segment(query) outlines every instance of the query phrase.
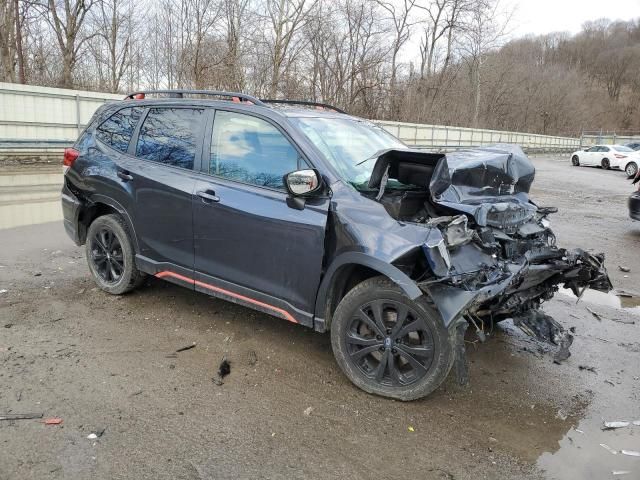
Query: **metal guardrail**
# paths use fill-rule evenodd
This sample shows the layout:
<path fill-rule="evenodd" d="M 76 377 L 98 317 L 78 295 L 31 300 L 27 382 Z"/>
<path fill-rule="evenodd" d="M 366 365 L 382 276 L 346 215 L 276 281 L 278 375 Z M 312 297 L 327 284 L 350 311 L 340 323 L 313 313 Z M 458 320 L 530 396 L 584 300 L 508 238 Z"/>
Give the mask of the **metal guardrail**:
<path fill-rule="evenodd" d="M 640 132 L 624 131 L 620 132 L 612 131 L 583 131 L 580 140 L 580 147 L 586 147 L 599 144 L 613 145 L 616 144 L 623 144 L 635 142 L 640 142 Z"/>
<path fill-rule="evenodd" d="M 109 94 L 0 83 L 0 157 L 27 155 L 37 156 L 39 151 L 44 155 L 50 155 L 72 144 L 79 133 L 89 121 L 96 109 L 105 102 L 122 100 L 122 96 Z M 417 148 L 439 151 L 447 151 L 501 143 L 519 144 L 529 153 L 547 152 L 570 152 L 578 149 L 582 143 L 580 138 L 548 136 L 528 133 L 465 128 L 449 126 L 417 124 L 375 120 L 373 121 L 406 143 Z"/>

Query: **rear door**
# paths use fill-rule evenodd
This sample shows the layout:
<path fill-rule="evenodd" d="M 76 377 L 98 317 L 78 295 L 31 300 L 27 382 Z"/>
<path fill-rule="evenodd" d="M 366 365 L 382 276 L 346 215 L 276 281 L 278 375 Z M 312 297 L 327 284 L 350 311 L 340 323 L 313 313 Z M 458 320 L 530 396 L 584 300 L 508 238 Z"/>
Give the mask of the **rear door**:
<path fill-rule="evenodd" d="M 129 146 L 127 155 L 121 156 L 118 162 L 118 177 L 130 192 L 132 220 L 138 239 L 141 261 L 147 263 L 147 268 L 157 272 L 172 271 L 192 276 L 194 261 L 191 204 L 197 177 L 195 169 L 199 169 L 202 149 L 202 141 L 206 114 L 204 109 L 178 106 L 151 106 L 146 111 L 142 120 L 138 125 L 134 139 Z"/>
<path fill-rule="evenodd" d="M 193 203 L 196 288 L 242 303 L 289 320 L 311 326 L 317 290 L 320 281 L 329 198 L 323 196 L 308 200 L 303 211 L 289 207 L 282 177 L 286 173 L 311 166 L 298 147 L 280 126 L 267 119 L 230 109 L 216 111 L 203 158 L 203 173 L 197 183 Z"/>

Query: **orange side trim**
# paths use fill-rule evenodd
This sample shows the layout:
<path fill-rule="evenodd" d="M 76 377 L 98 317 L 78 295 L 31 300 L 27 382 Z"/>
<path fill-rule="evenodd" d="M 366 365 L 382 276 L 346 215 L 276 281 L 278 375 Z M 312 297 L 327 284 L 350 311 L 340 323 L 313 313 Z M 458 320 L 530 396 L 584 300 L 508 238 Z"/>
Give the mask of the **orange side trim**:
<path fill-rule="evenodd" d="M 276 313 L 281 317 L 293 323 L 298 323 L 289 312 L 282 309 L 257 300 L 222 288 L 218 287 L 169 271 L 162 271 L 155 274 L 155 276 L 159 278 L 172 277 L 193 285 L 199 286 L 209 290 L 221 293 L 270 310 Z"/>

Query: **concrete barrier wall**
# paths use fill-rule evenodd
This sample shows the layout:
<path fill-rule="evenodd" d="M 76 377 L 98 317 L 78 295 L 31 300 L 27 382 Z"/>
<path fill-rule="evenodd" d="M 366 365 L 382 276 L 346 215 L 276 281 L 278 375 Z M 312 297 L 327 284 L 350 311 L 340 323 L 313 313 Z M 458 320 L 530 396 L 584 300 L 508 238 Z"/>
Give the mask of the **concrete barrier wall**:
<path fill-rule="evenodd" d="M 123 95 L 119 95 L 5 83 L 0 82 L 0 156 L 39 156 L 58 155 L 63 148 L 73 143 L 98 107 L 106 102 L 123 99 Z"/>
<path fill-rule="evenodd" d="M 72 144 L 98 107 L 106 102 L 121 100 L 123 95 L 110 94 L 5 83 L 0 83 L 0 157 L 25 157 L 58 155 L 64 147 Z M 521 145 L 527 152 L 568 152 L 579 148 L 581 139 L 502 131 L 384 121 L 374 121 L 409 145 L 430 150 L 443 151 L 500 143 L 513 143 Z"/>

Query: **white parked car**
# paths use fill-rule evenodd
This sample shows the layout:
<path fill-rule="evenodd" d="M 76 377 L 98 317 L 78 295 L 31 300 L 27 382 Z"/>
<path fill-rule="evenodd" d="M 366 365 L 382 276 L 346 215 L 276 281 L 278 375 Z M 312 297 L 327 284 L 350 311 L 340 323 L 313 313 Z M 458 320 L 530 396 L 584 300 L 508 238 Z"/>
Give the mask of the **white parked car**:
<path fill-rule="evenodd" d="M 626 146 L 620 145 L 596 145 L 587 149 L 574 152 L 571 156 L 572 165 L 577 166 L 598 166 L 604 169 L 617 169 L 625 171 L 629 177 L 634 176 L 638 171 L 638 167 L 640 164 L 640 153 Z"/>

